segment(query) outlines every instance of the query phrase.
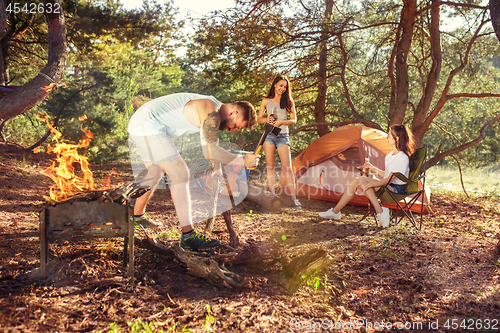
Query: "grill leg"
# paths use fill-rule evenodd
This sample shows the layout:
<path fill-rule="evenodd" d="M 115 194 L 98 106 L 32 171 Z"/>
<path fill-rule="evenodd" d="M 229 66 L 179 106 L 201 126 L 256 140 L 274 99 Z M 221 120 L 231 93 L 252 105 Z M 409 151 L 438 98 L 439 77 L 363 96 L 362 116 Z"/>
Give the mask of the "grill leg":
<path fill-rule="evenodd" d="M 128 271 L 128 275 L 132 280 L 133 282 L 134 276 L 134 230 L 133 213 L 132 208 L 133 210 L 133 206 L 129 207 L 128 226 L 128 245 L 129 249 L 128 250 L 129 258 Z M 126 249 L 124 249 L 124 253 L 126 253 Z"/>
<path fill-rule="evenodd" d="M 40 265 L 41 265 L 40 270 L 41 278 L 44 279 L 46 278 L 46 269 L 47 257 L 48 247 L 46 234 L 45 213 L 46 212 L 42 212 L 40 215 L 39 232 L 40 230 L 40 254 L 41 252 Z"/>

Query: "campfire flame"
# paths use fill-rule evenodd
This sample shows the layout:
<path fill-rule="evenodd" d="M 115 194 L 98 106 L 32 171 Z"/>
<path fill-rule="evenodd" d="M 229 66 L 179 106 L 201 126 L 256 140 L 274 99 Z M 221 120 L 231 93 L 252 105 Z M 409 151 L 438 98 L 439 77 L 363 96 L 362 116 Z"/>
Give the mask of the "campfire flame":
<path fill-rule="evenodd" d="M 52 134 L 52 141 L 55 142 L 53 146 L 49 144 L 47 147 L 47 153 L 56 155 L 55 159 L 51 161 L 53 165 L 41 172 L 52 179 L 55 183 L 50 190 L 50 199 L 58 201 L 76 193 L 88 190 L 94 190 L 94 181 L 92 173 L 89 167 L 88 159 L 84 155 L 89 144 L 93 137 L 93 133 L 89 130 L 85 130 L 82 123 L 80 128 L 84 135 L 78 144 L 69 144 L 61 140 L 62 134 L 54 128 L 54 124 L 49 121 L 50 116 L 39 116 L 39 119 L 44 120 L 48 126 Z M 74 164 L 78 165 L 82 174 L 82 177 L 75 175 L 75 169 Z M 77 149 L 84 149 L 84 154 L 80 155 Z M 79 120 L 85 120 L 87 117 L 80 117 Z"/>

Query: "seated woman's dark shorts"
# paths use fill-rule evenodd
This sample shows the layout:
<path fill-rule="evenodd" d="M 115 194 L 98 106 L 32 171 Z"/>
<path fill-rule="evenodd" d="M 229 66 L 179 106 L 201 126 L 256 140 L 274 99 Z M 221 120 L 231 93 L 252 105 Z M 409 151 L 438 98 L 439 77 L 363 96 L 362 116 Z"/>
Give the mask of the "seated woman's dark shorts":
<path fill-rule="evenodd" d="M 394 184 L 392 183 L 388 185 L 392 188 L 392 191 L 397 194 L 404 194 L 405 192 L 405 185 L 403 184 Z"/>

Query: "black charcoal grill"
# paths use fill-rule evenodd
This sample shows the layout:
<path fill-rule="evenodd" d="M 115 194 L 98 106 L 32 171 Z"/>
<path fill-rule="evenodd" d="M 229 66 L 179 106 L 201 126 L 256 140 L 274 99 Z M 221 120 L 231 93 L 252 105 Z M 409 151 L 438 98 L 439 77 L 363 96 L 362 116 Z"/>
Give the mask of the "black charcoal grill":
<path fill-rule="evenodd" d="M 121 204 L 113 202 L 74 202 L 45 207 L 40 216 L 41 269 L 41 276 L 44 280 L 46 276 L 46 270 L 48 247 L 49 241 L 64 240 L 77 240 L 99 238 L 105 238 L 124 237 L 123 265 L 126 269 L 128 259 L 128 277 L 134 277 L 134 228 L 132 208 L 128 205 Z"/>
<path fill-rule="evenodd" d="M 41 213 L 39 218 L 40 226 L 41 260 L 41 276 L 44 280 L 46 276 L 46 270 L 48 247 L 49 242 L 60 240 L 73 240 L 124 237 L 123 264 L 124 268 L 128 267 L 127 274 L 132 279 L 134 275 L 134 235 L 133 206 L 135 199 L 145 193 L 148 189 L 132 183 L 128 183 L 110 192 L 101 192 L 97 195 L 83 196 L 84 201 L 72 200 L 67 200 L 60 202 L 51 202 L 51 205 L 47 205 Z"/>

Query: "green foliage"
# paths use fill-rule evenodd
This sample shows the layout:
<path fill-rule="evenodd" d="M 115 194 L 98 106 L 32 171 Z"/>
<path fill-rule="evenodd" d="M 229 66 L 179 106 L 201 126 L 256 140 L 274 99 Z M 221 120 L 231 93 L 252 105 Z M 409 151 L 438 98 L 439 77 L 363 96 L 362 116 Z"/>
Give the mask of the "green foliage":
<path fill-rule="evenodd" d="M 0 33 L 0 42 L 2 49 L 1 54 L 3 63 L 2 70 L 6 71 L 0 74 L 0 84 L 22 85 L 29 81 L 38 74 L 39 70 L 46 65 L 46 61 L 48 49 L 48 45 L 45 37 L 48 33 L 46 21 L 44 14 L 38 11 L 38 5 L 44 2 L 40 0 L 31 1 L 25 0 L 10 2 L 18 4 L 20 9 L 26 8 L 16 13 L 12 12 L 6 15 L 6 33 Z M 31 12 L 31 4 L 37 4 L 36 14 Z M 7 78 L 3 78 L 8 82 L 2 82 L 3 74 L 7 74 Z"/>
<path fill-rule="evenodd" d="M 8 123 L 3 132 L 8 139 L 26 146 L 33 144 L 46 133 L 46 128 L 33 117 L 39 112 L 50 115 L 68 140 L 77 141 L 81 135 L 76 117 L 86 114 L 89 120 L 86 126 L 93 131 L 96 137 L 87 151 L 92 162 L 124 158 L 127 153 L 127 123 L 134 111 L 148 100 L 167 94 L 184 91 L 213 95 L 224 103 L 247 99 L 258 109 L 276 73 L 289 74 L 299 120 L 292 130 L 314 122 L 318 114 L 324 111 L 326 122 L 342 122 L 357 121 L 347 97 L 347 91 L 358 116 L 386 128 L 391 92 L 388 68 L 396 37 L 395 23 L 400 20 L 402 1 L 380 0 L 335 2 L 331 17 L 326 13 L 324 2 L 305 1 L 268 2 L 255 7 L 255 1 L 240 0 L 237 7 L 217 12 L 200 20 L 192 39 L 182 41 L 188 48 L 187 57 L 176 58 L 174 51 L 182 37 L 179 29 L 184 22 L 176 22 L 173 2 L 144 1 L 142 9 L 126 11 L 118 0 L 96 1 L 70 0 L 63 3 L 67 27 L 68 51 L 68 75 L 63 85 L 51 94 L 43 104 Z M 496 115 L 499 105 L 498 98 L 474 98 L 469 94 L 500 93 L 499 62 L 500 44 L 491 33 L 491 27 L 486 25 L 470 50 L 469 63 L 453 80 L 448 96 L 465 92 L 470 96 L 448 99 L 422 140 L 429 146 L 429 156 L 469 142 L 477 138 L 484 123 Z M 449 73 L 463 63 L 468 43 L 484 9 L 442 4 L 443 17 L 463 20 L 461 27 L 449 28 L 443 25 L 440 43 L 444 54 L 438 86 L 427 114 L 437 105 Z M 8 24 L 28 25 L 32 35 L 22 33 L 17 37 L 23 47 L 11 47 L 9 67 L 13 84 L 22 84 L 30 80 L 44 66 L 47 50 L 44 40 L 47 30 L 43 15 L 30 16 L 22 13 L 8 18 Z M 423 88 L 432 64 L 429 36 L 430 18 L 425 12 L 417 18 L 408 59 L 409 105 L 405 121 L 410 126 L 414 120 L 412 109 L 418 105 L 423 95 Z M 498 123 L 487 129 L 485 141 L 456 155 L 466 165 L 483 166 L 499 163 Z M 233 134 L 221 133 L 221 142 L 234 142 L 243 150 L 253 150 L 261 134 L 260 129 L 253 131 L 243 130 Z M 313 127 L 291 135 L 293 158 L 318 137 Z M 320 74 L 326 75 L 326 106 L 324 110 L 317 106 Z M 320 69 L 318 61 L 326 46 L 327 69 Z M 419 8 L 427 6 L 425 1 L 418 1 Z"/>
<path fill-rule="evenodd" d="M 215 322 L 215 318 L 211 315 L 211 308 L 207 303 L 206 307 L 207 313 L 205 320 L 204 326 L 207 331 L 212 331 L 212 326 Z"/>
<path fill-rule="evenodd" d="M 72 10 L 68 17 L 68 31 L 73 31 L 68 40 L 69 52 L 68 76 L 63 84 L 39 105 L 23 115 L 10 120 L 4 128 L 4 136 L 8 139 L 26 146 L 32 145 L 47 133 L 48 128 L 34 117 L 38 113 L 49 115 L 64 138 L 70 142 L 77 142 L 82 135 L 80 130 L 81 122 L 76 119 L 86 114 L 88 120 L 83 126 L 93 132 L 94 137 L 87 151 L 87 156 L 91 162 L 104 162 L 125 158 L 128 154 L 128 137 L 127 128 L 129 119 L 137 108 L 149 99 L 175 92 L 180 86 L 183 73 L 179 65 L 172 56 L 172 41 L 178 28 L 174 23 L 171 1 L 160 6 L 156 1 L 145 2 L 142 11 L 124 11 L 118 2 L 110 0 L 103 6 L 90 5 L 86 2 L 65 2 L 65 10 Z M 135 28 L 140 23 L 142 29 Z"/>
<path fill-rule="evenodd" d="M 178 230 L 174 229 L 170 229 L 166 231 L 161 233 L 162 234 L 157 235 L 157 238 L 165 238 L 175 240 L 179 240 L 181 235 L 181 234 Z"/>
<path fill-rule="evenodd" d="M 302 276 L 302 280 L 304 281 L 307 286 L 315 290 L 316 291 L 321 287 L 325 288 L 326 289 L 331 284 L 328 282 L 328 278 L 327 274 L 325 274 L 321 277 L 317 276 L 317 270 L 310 275 L 308 276 Z"/>
<path fill-rule="evenodd" d="M 257 214 L 253 213 L 253 210 L 251 210 L 246 214 L 245 218 L 247 221 L 251 221 L 253 217 L 257 216 Z"/>
<path fill-rule="evenodd" d="M 109 326 L 109 331 L 106 333 L 165 333 L 164 329 L 156 330 L 156 322 L 152 321 L 152 322 L 145 323 L 140 319 L 132 323 L 128 323 L 129 328 L 127 331 L 123 331 L 118 325 L 117 323 L 111 323 Z M 174 333 L 191 333 L 192 331 L 184 326 L 180 332 L 175 329 L 175 325 L 167 331 Z"/>

